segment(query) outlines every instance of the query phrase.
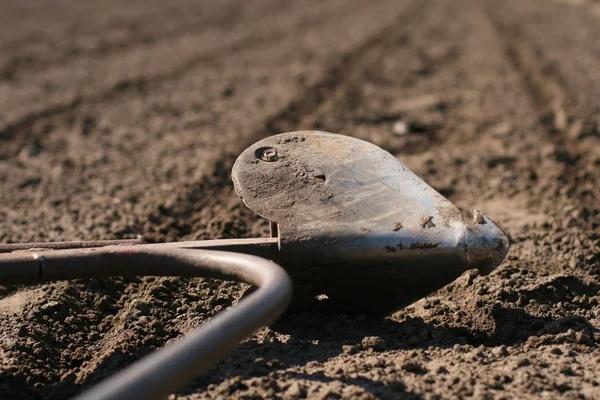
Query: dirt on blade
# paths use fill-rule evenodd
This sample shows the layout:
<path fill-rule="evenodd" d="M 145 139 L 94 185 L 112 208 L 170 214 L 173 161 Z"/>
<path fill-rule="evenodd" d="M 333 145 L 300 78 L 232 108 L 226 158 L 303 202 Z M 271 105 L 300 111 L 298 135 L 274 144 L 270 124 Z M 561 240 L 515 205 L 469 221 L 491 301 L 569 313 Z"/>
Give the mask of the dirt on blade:
<path fill-rule="evenodd" d="M 304 1 L 208 2 L 177 1 L 83 2 L 64 0 L 50 4 L 38 0 L 24 3 L 0 1 L 0 242 L 137 238 L 153 241 L 267 236 L 268 224 L 248 211 L 234 193 L 229 173 L 236 156 L 254 141 L 282 131 L 308 129 L 333 131 L 371 141 L 392 153 L 467 214 L 475 207 L 491 217 L 510 234 L 513 245 L 504 264 L 486 277 L 470 271 L 444 289 L 384 319 L 316 313 L 289 315 L 245 341 L 234 353 L 171 398 L 569 398 L 600 398 L 600 106 L 600 14 L 595 1 L 505 0 Z M 67 399 L 194 328 L 238 301 L 242 289 L 239 284 L 200 279 L 160 278 L 115 278 L 25 286 L 0 286 L 0 399 Z"/>

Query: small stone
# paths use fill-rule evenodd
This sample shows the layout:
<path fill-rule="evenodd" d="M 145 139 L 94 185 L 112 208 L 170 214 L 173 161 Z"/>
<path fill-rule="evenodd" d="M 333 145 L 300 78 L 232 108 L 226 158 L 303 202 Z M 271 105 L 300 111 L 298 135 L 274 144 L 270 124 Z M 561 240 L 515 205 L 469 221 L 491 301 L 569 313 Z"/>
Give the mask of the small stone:
<path fill-rule="evenodd" d="M 270 361 L 269 360 L 268 364 L 270 367 L 275 368 L 279 367 L 281 364 L 281 363 L 278 359 L 274 359 Z"/>
<path fill-rule="evenodd" d="M 148 314 L 150 313 L 150 309 L 147 304 L 146 304 L 143 302 L 138 300 L 134 300 L 132 305 L 133 305 L 135 309 L 140 311 L 143 314 Z"/>
<path fill-rule="evenodd" d="M 40 310 L 44 313 L 46 314 L 53 313 L 58 311 L 60 307 L 60 303 L 56 301 L 50 301 L 44 304 L 45 305 L 40 306 Z"/>
<path fill-rule="evenodd" d="M 400 136 L 405 135 L 409 132 L 407 123 L 403 121 L 397 121 L 392 127 L 392 132 L 396 135 Z"/>
<path fill-rule="evenodd" d="M 594 340 L 588 335 L 583 332 L 578 332 L 576 335 L 576 339 L 577 343 L 578 343 L 590 346 L 594 346 Z"/>
<path fill-rule="evenodd" d="M 267 362 L 264 358 L 260 357 L 259 357 L 254 360 L 254 364 L 255 366 L 264 367 L 268 367 L 268 363 Z"/>
<path fill-rule="evenodd" d="M 508 356 L 508 351 L 505 345 L 502 345 L 493 349 L 492 348 L 492 352 L 495 356 L 502 357 Z"/>
<path fill-rule="evenodd" d="M 300 386 L 298 382 L 295 382 L 291 384 L 289 388 L 285 391 L 284 396 L 287 399 L 297 399 L 303 397 L 304 397 L 305 393 L 303 389 Z"/>
<path fill-rule="evenodd" d="M 23 337 L 27 336 L 28 332 L 28 331 L 25 325 L 21 325 L 17 333 L 17 334 L 19 337 Z"/>
<path fill-rule="evenodd" d="M 342 350 L 345 354 L 355 354 L 359 351 L 358 350 L 357 346 L 351 345 L 343 345 Z"/>
<path fill-rule="evenodd" d="M 363 338 L 362 343 L 362 347 L 365 349 L 371 349 L 379 351 L 384 350 L 385 350 L 387 346 L 385 340 L 378 336 L 371 336 Z"/>
<path fill-rule="evenodd" d="M 475 279 L 479 274 L 479 271 L 477 270 L 471 270 L 466 273 L 466 278 L 464 282 L 464 286 L 467 287 L 472 285 Z"/>

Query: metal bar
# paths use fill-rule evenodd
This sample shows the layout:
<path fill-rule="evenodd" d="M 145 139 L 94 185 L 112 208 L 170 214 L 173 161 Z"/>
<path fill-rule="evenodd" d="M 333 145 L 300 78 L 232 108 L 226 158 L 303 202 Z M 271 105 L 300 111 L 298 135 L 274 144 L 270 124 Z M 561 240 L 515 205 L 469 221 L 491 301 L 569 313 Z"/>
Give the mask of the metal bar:
<path fill-rule="evenodd" d="M 113 252 L 119 250 L 118 255 L 123 251 L 141 253 L 147 250 L 153 251 L 175 249 L 217 250 L 254 255 L 274 261 L 279 261 L 278 238 L 255 238 L 253 239 L 233 239 L 145 244 L 134 243 L 131 247 L 122 245 L 122 241 L 118 241 L 118 246 L 90 247 L 68 248 L 73 244 L 89 244 L 98 242 L 54 242 L 44 243 L 46 247 L 38 248 L 38 243 L 34 243 L 35 247 L 29 247 L 29 244 L 19 244 L 13 245 L 24 251 L 16 251 L 12 253 L 0 254 L 0 284 L 17 284 L 40 283 L 45 281 L 65 279 L 74 279 L 103 276 L 127 276 L 150 275 L 149 271 L 143 268 L 139 270 L 134 269 L 132 265 L 124 265 L 120 260 L 106 259 L 95 262 L 96 258 L 101 254 L 100 249 L 108 249 Z M 87 265 L 82 265 L 76 258 L 86 256 L 88 260 Z M 61 245 L 66 246 L 67 250 L 53 250 Z M 160 271 L 154 271 L 155 275 L 165 275 Z M 116 243 L 112 241 L 102 241 L 101 243 Z M 167 271 L 166 275 L 176 275 Z"/>
<path fill-rule="evenodd" d="M 85 248 L 104 247 L 114 245 L 130 246 L 135 245 L 141 245 L 164 248 L 212 249 L 217 250 L 231 251 L 257 255 L 265 254 L 265 258 L 276 257 L 279 240 L 277 237 L 263 238 L 224 239 L 193 241 L 158 243 L 145 243 L 140 239 L 109 240 L 87 241 L 43 242 L 6 244 L 0 244 L 0 253 L 7 253 L 17 251 L 32 251 L 44 249 L 49 250 L 84 249 Z"/>
<path fill-rule="evenodd" d="M 245 282 L 260 288 L 232 308 L 186 336 L 181 340 L 142 359 L 115 376 L 104 381 L 75 398 L 79 400 L 159 399 L 181 387 L 187 381 L 203 372 L 215 362 L 221 359 L 243 339 L 257 329 L 271 322 L 283 312 L 291 300 L 292 284 L 286 272 L 275 263 L 252 255 L 210 250 L 195 250 L 153 245 L 136 246 L 113 246 L 90 249 L 43 251 L 32 253 L 13 253 L 0 256 L 0 282 L 8 276 L 23 282 L 31 282 L 31 273 L 19 274 L 15 271 L 32 269 L 39 272 L 38 281 L 115 276 L 142 275 L 164 276 L 169 275 L 200 276 Z"/>
<path fill-rule="evenodd" d="M 155 244 L 151 246 L 158 248 L 179 248 L 196 249 L 217 250 L 237 252 L 254 255 L 276 261 L 279 259 L 279 240 L 277 237 L 271 238 L 255 238 L 233 239 L 223 239 L 195 241 L 174 242 Z"/>
<path fill-rule="evenodd" d="M 4 253 L 16 251 L 24 251 L 34 249 L 52 249 L 56 250 L 69 249 L 75 249 L 97 247 L 102 247 L 114 245 L 136 245 L 144 243 L 141 239 L 122 239 L 120 240 L 108 240 L 86 241 L 75 241 L 53 242 L 13 243 L 15 244 L 0 244 L 0 253 Z"/>

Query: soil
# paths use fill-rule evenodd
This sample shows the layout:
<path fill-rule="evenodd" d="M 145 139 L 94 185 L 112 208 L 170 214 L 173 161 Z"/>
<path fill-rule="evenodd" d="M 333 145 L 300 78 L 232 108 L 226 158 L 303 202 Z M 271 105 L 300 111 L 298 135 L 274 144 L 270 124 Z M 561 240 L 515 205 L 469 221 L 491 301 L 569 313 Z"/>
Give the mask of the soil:
<path fill-rule="evenodd" d="M 317 129 L 351 135 L 374 143 L 391 152 L 467 214 L 474 207 L 487 214 L 509 233 L 513 245 L 504 263 L 486 277 L 472 270 L 442 290 L 385 318 L 317 313 L 290 314 L 252 336 L 226 359 L 171 397 L 191 399 L 210 398 L 600 398 L 600 68 L 600 15 L 596 1 L 505 0 L 303 1 L 204 2 L 143 0 L 90 2 L 33 0 L 26 2 L 0 1 L 0 242 L 141 238 L 151 242 L 198 239 L 268 236 L 268 223 L 253 215 L 234 193 L 229 172 L 237 155 L 257 140 L 286 130 Z M 153 350 L 185 334 L 236 302 L 243 289 L 239 284 L 211 280 L 170 278 L 115 278 L 0 288 L 0 398 L 5 399 L 64 399 L 78 393 Z"/>

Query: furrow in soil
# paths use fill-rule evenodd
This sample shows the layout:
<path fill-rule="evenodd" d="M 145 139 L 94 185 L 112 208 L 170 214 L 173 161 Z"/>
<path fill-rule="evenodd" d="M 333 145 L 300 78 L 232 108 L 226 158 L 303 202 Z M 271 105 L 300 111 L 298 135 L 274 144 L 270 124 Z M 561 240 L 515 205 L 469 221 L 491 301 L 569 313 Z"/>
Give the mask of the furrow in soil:
<path fill-rule="evenodd" d="M 596 187 L 600 176 L 598 149 L 598 20 L 589 1 L 582 5 L 546 0 L 366 1 L 295 4 L 266 0 L 229 15 L 230 3 L 191 5 L 185 0 L 162 3 L 132 1 L 118 11 L 66 0 L 51 9 L 34 0 L 28 5 L 0 5 L 15 22 L 28 9 L 31 23 L 0 25 L 0 46 L 10 52 L 0 58 L 9 73 L 0 78 L 1 125 L 6 128 L 0 149 L 0 238 L 3 242 L 142 237 L 148 241 L 267 236 L 268 225 L 244 207 L 231 188 L 229 172 L 234 159 L 250 143 L 283 130 L 320 129 L 353 136 L 379 144 L 462 209 L 468 220 L 474 207 L 484 212 L 508 232 L 513 245 L 503 265 L 487 276 L 469 270 L 454 283 L 385 319 L 317 312 L 289 315 L 252 336 L 227 358 L 171 397 L 191 399 L 210 398 L 594 398 L 597 394 L 600 333 L 599 210 Z M 32 287 L 2 287 L 0 303 L 0 392 L 6 399 L 66 398 L 114 373 L 150 351 L 180 337 L 237 301 L 241 285 L 209 280 L 172 277 L 63 282 Z M 47 40 L 35 32 L 48 12 Z M 19 70 L 3 62 L 30 56 Z M 105 54 L 94 36 L 108 32 Z M 59 45 L 54 42 L 70 32 L 81 33 Z M 200 20 L 213 21 L 205 28 L 193 26 Z"/>
<path fill-rule="evenodd" d="M 564 195 L 565 163 L 560 154 L 560 146 L 541 123 L 537 100 L 523 80 L 523 73 L 506 54 L 504 37 L 499 36 L 483 5 L 478 2 L 430 2 L 420 18 L 399 25 L 386 39 L 383 47 L 354 67 L 345 85 L 341 85 L 322 103 L 302 120 L 304 127 L 340 132 L 376 142 L 397 155 L 399 159 L 470 214 L 469 207 L 480 208 L 507 229 L 514 242 L 506 262 L 491 275 L 481 276 L 472 270 L 452 285 L 385 320 L 316 314 L 289 316 L 277 325 L 262 332 L 214 370 L 214 374 L 197 381 L 204 393 L 191 386 L 192 398 L 207 398 L 225 394 L 239 396 L 290 390 L 290 382 L 314 397 L 329 392 L 352 396 L 392 398 L 403 395 L 490 396 L 498 390 L 510 397 L 534 397 L 545 391 L 558 396 L 568 391 L 591 394 L 598 383 L 593 376 L 597 354 L 595 349 L 599 284 L 589 232 L 579 228 L 573 217 L 582 212 L 580 203 Z M 578 372 L 577 378 L 560 373 L 571 363 Z M 548 375 L 531 377 L 539 369 L 549 369 Z M 247 363 L 253 363 L 257 368 L 247 373 Z"/>
<path fill-rule="evenodd" d="M 232 163 L 237 148 L 231 148 L 231 141 L 243 136 L 246 143 L 272 119 L 263 115 L 281 115 L 281 104 L 295 102 L 323 82 L 332 80 L 331 69 L 341 70 L 339 60 L 351 60 L 371 37 L 380 35 L 381 27 L 390 24 L 403 7 L 393 2 L 385 2 L 373 7 L 358 7 L 337 14 L 340 25 L 303 26 L 285 41 L 268 43 L 262 48 L 230 53 L 199 71 L 190 71 L 173 80 L 149 85 L 141 100 L 134 90 L 129 95 L 104 97 L 99 101 L 80 104 L 72 111 L 43 121 L 54 126 L 32 145 L 42 150 L 37 154 L 28 147 L 6 161 L 6 178 L 27 161 L 27 171 L 39 175 L 20 186 L 21 211 L 41 216 L 40 234 L 52 232 L 69 237 L 76 236 L 55 227 L 76 224 L 66 223 L 66 218 L 93 218 L 82 223 L 79 235 L 99 235 L 110 230 L 113 235 L 120 230 L 113 226 L 102 226 L 89 208 L 83 214 L 77 205 L 92 193 L 99 209 L 111 208 L 119 214 L 128 213 L 129 226 L 116 235 L 128 236 L 140 233 L 149 240 L 173 240 L 188 235 L 199 237 L 215 237 L 242 236 L 264 231 L 264 223 L 247 217 L 249 213 L 231 193 L 228 173 L 224 166 Z M 46 368 L 43 382 L 37 381 L 25 371 L 17 372 L 13 365 L 9 371 L 10 379 L 22 382 L 13 388 L 14 393 L 56 393 L 60 397 L 65 397 L 115 371 L 155 347 L 199 325 L 202 321 L 223 309 L 239 296 L 239 285 L 198 280 L 148 278 L 117 290 L 118 294 L 109 310 L 96 311 L 81 340 L 88 341 L 86 353 L 61 352 L 61 368 Z M 107 163 L 101 176 L 88 176 L 86 185 L 68 198 L 61 196 L 64 187 L 80 187 L 83 181 L 74 170 L 89 168 L 89 161 Z M 51 285 L 42 286 L 43 291 L 59 293 L 26 303 L 26 309 L 37 309 L 50 300 L 59 303 L 70 286 Z M 163 191 L 166 198 L 157 205 L 155 199 L 144 206 L 144 194 L 157 178 L 162 183 L 153 190 Z M 178 126 L 139 126 L 139 121 L 152 119 L 153 114 Z M 112 159 L 122 159 L 125 151 L 132 155 L 129 165 L 110 166 Z M 68 143 L 67 153 L 75 157 L 67 166 L 63 161 L 65 155 L 54 151 Z M 55 361 L 56 353 L 46 358 L 28 362 L 44 367 Z M 59 171 L 42 170 L 42 164 L 57 161 Z M 54 227 L 47 229 L 42 225 L 49 209 L 55 219 L 48 222 Z M 43 319 L 27 319 L 28 324 L 45 326 L 47 322 Z M 358 26 L 360 20 L 361 28 L 345 35 L 346 26 Z M 14 325 L 6 329 L 7 337 L 16 336 Z M 95 148 L 105 159 L 92 161 Z M 75 131 L 83 139 L 75 144 L 71 136 Z M 64 328 L 60 323 L 49 332 L 54 334 Z M 51 316 L 63 321 L 65 314 L 58 312 Z M 71 119 L 73 115 L 89 115 L 75 122 Z M 113 280 L 105 280 L 110 290 L 115 290 Z M 163 158 L 164 150 L 179 156 Z M 126 198 L 116 194 L 115 190 L 129 193 Z M 14 220 L 8 220 L 6 226 L 15 229 Z M 146 133 L 132 141 L 135 132 L 143 133 L 147 129 Z M 9 230 L 5 237 L 15 238 L 15 232 Z M 119 121 L 120 130 L 113 130 L 114 121 Z M 13 353 L 11 363 L 21 356 Z M 190 102 L 194 103 L 191 109 L 183 110 Z M 25 335 L 21 343 L 33 340 Z M 156 142 L 149 147 L 148 136 Z M 222 72 L 226 64 L 229 68 L 223 77 Z M 177 214 L 180 206 L 186 213 Z M 241 66 L 231 68 L 242 59 Z M 176 188 L 169 181 L 179 184 Z"/>
<path fill-rule="evenodd" d="M 154 43 L 142 44 L 126 51 L 99 58 L 76 57 L 72 62 L 29 73 L 25 79 L 0 83 L 0 139 L 6 141 L 22 131 L 28 132 L 44 117 L 63 113 L 76 107 L 82 102 L 93 103 L 124 91 L 137 93 L 148 85 L 165 80 L 177 79 L 188 71 L 197 71 L 202 64 L 211 63 L 222 55 L 280 40 L 281 36 L 296 29 L 308 29 L 311 24 L 323 23 L 344 8 L 342 3 L 335 1 L 312 7 L 280 8 L 274 7 L 258 17 L 250 16 L 248 21 L 237 29 L 228 31 L 226 27 L 219 27 Z"/>
<path fill-rule="evenodd" d="M 33 72 L 64 64 L 76 59 L 89 58 L 103 58 L 115 53 L 123 53 L 140 46 L 162 41 L 167 41 L 213 29 L 228 30 L 235 28 L 238 24 L 262 17 L 273 15 L 273 11 L 281 11 L 293 5 L 289 2 L 283 1 L 274 4 L 269 0 L 254 1 L 250 4 L 226 0 L 213 5 L 191 2 L 145 4 L 147 10 L 130 13 L 122 8 L 123 4 L 109 6 L 106 2 L 96 10 L 75 10 L 79 5 L 72 1 L 48 8 L 43 12 L 32 7 L 28 10 L 30 20 L 39 19 L 39 24 L 45 24 L 46 35 L 41 35 L 34 29 L 16 29 L 13 22 L 18 21 L 18 14 L 25 11 L 15 3 L 11 5 L 4 3 L 0 5 L 0 13 L 2 20 L 0 31 L 0 81 L 12 82 L 21 80 Z M 77 20 L 65 21 L 64 13 L 81 12 Z M 140 5 L 129 4 L 134 9 Z"/>

